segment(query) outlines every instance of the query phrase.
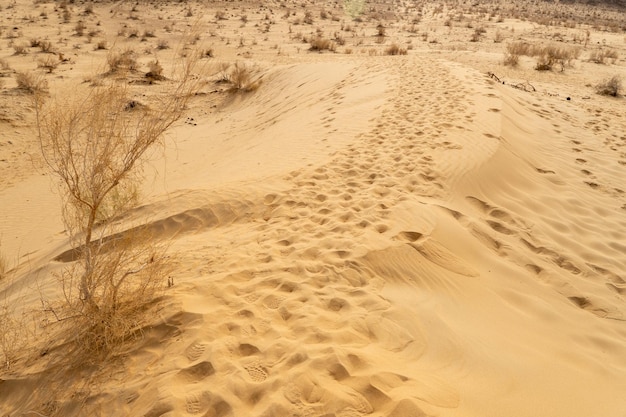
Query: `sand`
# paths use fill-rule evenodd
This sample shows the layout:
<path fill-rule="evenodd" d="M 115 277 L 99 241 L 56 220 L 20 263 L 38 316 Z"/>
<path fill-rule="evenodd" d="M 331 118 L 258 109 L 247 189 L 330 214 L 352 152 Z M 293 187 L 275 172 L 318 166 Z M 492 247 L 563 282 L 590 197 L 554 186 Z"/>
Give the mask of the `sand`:
<path fill-rule="evenodd" d="M 624 37 L 592 26 L 556 27 L 507 17 L 499 21 L 471 15 L 449 26 L 444 22 L 459 11 L 449 6 L 440 14 L 427 5 L 415 31 L 409 30 L 414 13 L 395 10 L 396 18 L 379 12 L 388 32 L 383 45 L 376 42 L 377 17 L 354 23 L 340 8 L 325 7 L 340 19 L 321 19 L 316 5 L 313 26 L 294 22 L 305 13 L 294 2 L 288 19 L 279 5 L 217 3 L 182 5 L 93 4 L 93 14 L 79 15 L 84 6 L 74 5 L 71 23 L 63 24 L 52 3 L 16 4 L 3 3 L 2 33 L 23 32 L 15 42 L 36 37 L 64 40 L 57 47 L 72 59 L 47 76 L 51 96 L 90 86 L 82 81 L 102 74 L 107 51 L 93 50 L 95 40 L 107 38 L 109 46 L 153 50 L 159 39 L 167 39 L 172 47 L 157 53 L 161 61 L 171 63 L 176 45 L 190 26 L 199 36 L 199 45 L 213 48 L 215 57 L 203 60 L 203 86 L 182 118 L 166 135 L 165 147 L 153 153 L 144 172 L 140 205 L 128 213 L 119 228 L 145 224 L 159 241 L 168 243 L 173 282 L 146 318 L 143 336 L 100 365 L 69 371 L 62 366 L 63 342 L 45 340 L 52 318 L 39 324 L 32 351 L 25 345 L 0 372 L 0 415 L 93 416 L 204 416 L 449 417 L 624 416 L 626 412 L 626 148 L 624 99 L 596 95 L 593 86 L 609 75 L 626 73 L 623 59 L 603 65 L 586 61 L 587 54 L 600 43 L 626 56 Z M 10 271 L 0 282 L 0 299 L 13 310 L 40 311 L 41 300 L 62 294 L 53 274 L 66 264 L 59 256 L 70 248 L 61 217 L 59 194 L 39 155 L 29 99 L 8 76 L 0 95 L 0 249 Z M 517 38 L 541 44 L 558 33 L 568 41 L 589 28 L 591 46 L 565 71 L 535 72 L 533 58 L 522 57 L 518 69 L 501 64 L 506 43 Z M 253 92 L 229 94 L 215 81 L 219 61 L 254 64 L 262 84 Z M 317 26 L 325 33 L 343 32 L 347 43 L 335 52 L 311 53 L 295 34 L 314 32 Z M 0 56 L 17 70 L 33 69 L 40 54 L 34 48 L 22 57 L 3 47 Z M 72 33 L 78 18 L 103 31 L 90 43 Z M 155 28 L 156 38 L 131 38 L 117 34 L 124 23 L 130 28 Z M 134 83 L 133 93 L 147 103 L 159 86 Z M 480 42 L 470 42 L 467 20 L 488 29 Z M 392 41 L 409 48 L 406 56 L 383 55 Z M 502 44 L 491 40 L 497 30 L 507 34 Z M 275 23 L 263 34 L 266 12 Z M 225 9 L 227 20 L 215 20 L 215 11 Z M 49 18 L 19 19 L 23 16 L 38 16 L 45 9 Z M 514 88 L 528 81 L 536 91 Z M 340 31 L 346 22 L 354 26 L 352 32 Z M 139 56 L 145 65 L 153 52 Z"/>

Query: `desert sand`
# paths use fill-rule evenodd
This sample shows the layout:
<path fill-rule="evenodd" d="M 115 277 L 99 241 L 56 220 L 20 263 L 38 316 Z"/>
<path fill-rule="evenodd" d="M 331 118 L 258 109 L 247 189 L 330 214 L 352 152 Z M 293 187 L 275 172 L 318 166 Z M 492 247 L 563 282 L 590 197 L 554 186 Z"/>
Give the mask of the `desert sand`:
<path fill-rule="evenodd" d="M 0 250 L 4 270 L 0 277 L 0 301 L 6 309 L 1 332 L 10 333 L 6 311 L 21 326 L 0 353 L 0 416 L 78 416 L 449 417 L 626 416 L 626 100 L 597 94 L 594 86 L 613 75 L 626 79 L 624 11 L 589 6 L 522 2 L 515 5 L 390 2 L 366 3 L 357 15 L 351 10 L 361 2 L 70 3 L 2 1 L 0 20 Z M 65 367 L 66 341 L 54 337 L 55 319 L 42 313 L 42 301 L 63 297 L 55 274 L 71 262 L 59 256 L 71 249 L 62 219 L 59 193 L 41 158 L 31 95 L 16 85 L 15 74 L 27 70 L 47 81 L 49 98 L 70 96 L 107 79 L 107 55 L 130 48 L 137 53 L 138 68 L 119 77 L 139 103 L 156 105 L 159 90 L 170 81 L 145 82 L 146 65 L 157 57 L 166 75 L 181 55 L 204 51 L 196 77 L 203 83 L 182 117 L 165 135 L 164 146 L 152 152 L 143 172 L 139 204 L 118 223 L 121 230 L 145 224 L 168 248 L 171 283 L 145 316 L 142 335 L 94 366 Z M 537 71 L 534 57 L 520 56 L 517 67 L 503 64 L 508 43 L 567 45 L 580 53 L 561 70 Z M 237 62 L 248 67 L 259 85 L 250 91 L 229 92 L 219 77 Z M 335 51 L 310 51 L 310 41 L 318 35 L 335 43 Z M 614 50 L 618 57 L 599 64 L 589 58 L 596 51 Z M 54 54 L 43 53 L 32 40 L 50 40 Z M 50 72 L 40 61 L 49 56 L 59 60 Z M 407 54 L 387 55 L 393 43 Z"/>

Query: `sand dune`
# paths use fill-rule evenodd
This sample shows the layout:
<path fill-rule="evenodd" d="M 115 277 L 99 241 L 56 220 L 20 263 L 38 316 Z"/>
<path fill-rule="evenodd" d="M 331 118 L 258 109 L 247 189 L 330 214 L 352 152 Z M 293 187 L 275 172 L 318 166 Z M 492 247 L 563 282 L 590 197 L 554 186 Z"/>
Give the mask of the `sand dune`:
<path fill-rule="evenodd" d="M 192 101 L 184 120 L 168 133 L 164 155 L 152 159 L 146 172 L 141 204 L 116 220 L 116 233 L 125 234 L 138 227 L 169 247 L 173 284 L 150 312 L 139 338 L 104 365 L 74 369 L 63 367 L 63 344 L 49 341 L 44 355 L 21 352 L 15 368 L 0 372 L 0 414 L 12 415 L 264 416 L 387 417 L 454 416 L 623 416 L 626 411 L 626 273 L 626 202 L 623 188 L 626 117 L 620 111 L 623 102 L 604 97 L 567 99 L 542 92 L 568 88 L 546 76 L 540 80 L 545 89 L 531 93 L 498 82 L 467 60 L 492 58 L 458 58 L 450 51 L 433 52 L 427 45 L 404 56 L 296 54 L 270 61 L 271 46 L 259 44 L 261 86 L 252 93 L 229 96 L 209 110 L 204 97 Z M 74 252 L 65 239 L 48 177 L 32 176 L 1 189 L 3 250 L 20 259 L 10 281 L 0 282 L 3 299 L 35 306 L 41 294 L 58 293 L 51 273 L 74 261 Z"/>

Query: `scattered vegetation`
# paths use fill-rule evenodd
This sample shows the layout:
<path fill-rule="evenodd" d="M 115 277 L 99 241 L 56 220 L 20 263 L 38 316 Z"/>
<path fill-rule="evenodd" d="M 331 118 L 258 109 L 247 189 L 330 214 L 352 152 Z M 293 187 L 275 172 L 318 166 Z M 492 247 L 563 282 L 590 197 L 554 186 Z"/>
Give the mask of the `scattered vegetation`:
<path fill-rule="evenodd" d="M 596 85 L 596 92 L 601 95 L 605 95 L 609 96 L 616 97 L 620 96 L 622 92 L 622 79 L 616 75 L 608 79 L 607 79 Z"/>
<path fill-rule="evenodd" d="M 599 64 L 605 64 L 614 63 L 618 60 L 619 56 L 617 51 L 613 49 L 607 48 L 601 48 L 595 50 L 591 52 L 589 57 L 589 61 Z"/>
<path fill-rule="evenodd" d="M 131 49 L 127 49 L 123 51 L 113 50 L 108 53 L 107 58 L 107 62 L 109 69 L 109 73 L 116 73 L 122 71 L 135 71 L 137 68 L 137 63 L 136 56 L 135 52 Z"/>
<path fill-rule="evenodd" d="M 385 54 L 388 55 L 406 55 L 407 53 L 407 49 L 401 47 L 395 43 L 390 44 L 385 50 Z"/>
<path fill-rule="evenodd" d="M 60 303 L 45 301 L 45 309 L 58 320 L 69 324 L 75 346 L 93 359 L 102 358 L 122 343 L 136 336 L 140 330 L 140 319 L 148 303 L 163 284 L 167 269 L 163 252 L 148 243 L 151 239 L 148 232 L 141 228 L 116 231 L 114 219 L 126 211 L 133 199 L 127 193 L 136 182 L 147 152 L 160 143 L 165 132 L 181 115 L 194 87 L 190 74 L 188 70 L 174 93 L 162 99 L 159 108 L 152 110 L 145 106 L 128 106 L 132 101 L 124 87 L 116 83 L 95 88 L 84 98 L 45 103 L 36 99 L 38 137 L 45 162 L 51 174 L 57 179 L 64 202 L 63 218 L 73 247 L 63 260 L 69 265 L 59 276 L 65 298 Z"/>
<path fill-rule="evenodd" d="M 21 72 L 17 71 L 15 75 L 17 86 L 18 89 L 29 94 L 38 94 L 42 93 L 47 92 L 48 88 L 47 82 L 43 76 L 36 74 L 32 72 Z"/>
<path fill-rule="evenodd" d="M 255 91 L 259 88 L 261 81 L 256 75 L 257 71 L 253 66 L 240 62 L 236 62 L 233 66 L 228 75 L 228 80 L 231 84 L 230 90 L 240 92 L 250 92 Z"/>
<path fill-rule="evenodd" d="M 336 43 L 330 40 L 331 39 L 324 38 L 320 36 L 315 36 L 310 41 L 310 46 L 309 51 L 316 51 L 321 52 L 327 50 L 335 53 L 336 47 Z"/>
<path fill-rule="evenodd" d="M 525 42 L 512 42 L 507 45 L 507 49 L 504 60 L 505 65 L 517 66 L 520 56 L 528 56 L 537 58 L 535 69 L 539 71 L 551 70 L 557 65 L 562 72 L 566 66 L 571 66 L 573 61 L 580 56 L 580 48 L 554 44 L 548 45 L 535 45 Z"/>

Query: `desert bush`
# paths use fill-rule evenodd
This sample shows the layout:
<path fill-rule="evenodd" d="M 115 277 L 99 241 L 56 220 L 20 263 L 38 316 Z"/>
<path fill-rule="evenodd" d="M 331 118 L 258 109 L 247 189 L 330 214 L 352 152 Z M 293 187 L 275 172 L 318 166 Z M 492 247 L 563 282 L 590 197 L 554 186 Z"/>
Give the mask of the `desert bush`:
<path fill-rule="evenodd" d="M 562 72 L 567 65 L 571 65 L 571 62 L 579 56 L 580 52 L 579 48 L 572 48 L 554 45 L 549 45 L 536 50 L 537 62 L 535 69 L 541 71 L 548 70 L 552 70 L 555 65 L 559 65 Z"/>
<path fill-rule="evenodd" d="M 51 42 L 47 40 L 41 40 L 38 46 L 40 47 L 41 51 L 45 53 L 49 53 L 53 52 L 53 46 Z"/>
<path fill-rule="evenodd" d="M 604 64 L 613 63 L 619 58 L 618 52 L 614 49 L 602 48 L 603 49 L 598 49 L 591 52 L 589 57 L 589 61 L 600 64 Z"/>
<path fill-rule="evenodd" d="M 596 85 L 596 92 L 601 95 L 606 95 L 610 96 L 617 97 L 621 94 L 622 90 L 622 82 L 619 76 L 616 75 L 608 79 L 607 79 Z"/>
<path fill-rule="evenodd" d="M 241 62 L 237 62 L 231 69 L 228 75 L 228 80 L 231 84 L 230 91 L 251 92 L 257 90 L 261 84 L 256 74 L 256 68 Z"/>
<path fill-rule="evenodd" d="M 51 73 L 56 69 L 60 62 L 56 56 L 52 55 L 48 55 L 43 58 L 40 58 L 37 62 L 37 64 L 38 68 L 42 68 L 48 71 L 48 73 Z"/>
<path fill-rule="evenodd" d="M 311 39 L 309 43 L 310 43 L 309 51 L 316 51 L 321 52 L 327 50 L 333 52 L 336 50 L 336 44 L 332 41 L 328 39 L 324 38 L 320 36 L 316 36 Z"/>
<path fill-rule="evenodd" d="M 23 55 L 27 54 L 27 45 L 22 43 L 15 43 L 14 45 L 13 43 L 14 55 Z"/>
<path fill-rule="evenodd" d="M 75 26 L 74 29 L 76 36 L 78 36 L 80 37 L 84 35 L 84 32 L 87 27 L 83 21 L 78 21 Z"/>
<path fill-rule="evenodd" d="M 148 78 L 154 80 L 162 80 L 166 78 L 163 75 L 163 68 L 158 59 L 156 59 L 148 63 L 148 65 L 149 71 L 144 75 Z"/>
<path fill-rule="evenodd" d="M 157 44 L 157 49 L 162 50 L 167 49 L 169 48 L 169 44 L 167 40 L 161 39 L 163 40 L 159 40 Z"/>
<path fill-rule="evenodd" d="M 408 54 L 406 49 L 401 47 L 395 43 L 392 43 L 390 46 L 385 49 L 385 54 L 388 55 L 404 55 Z"/>
<path fill-rule="evenodd" d="M 47 91 L 48 87 L 47 82 L 41 75 L 35 74 L 31 72 L 16 72 L 15 77 L 18 89 L 23 91 L 29 94 L 37 94 L 42 93 Z"/>
<path fill-rule="evenodd" d="M 46 308 L 58 319 L 69 323 L 76 347 L 97 359 L 136 334 L 138 324 L 145 307 L 163 282 L 166 269 L 165 258 L 148 243 L 152 239 L 146 229 L 140 227 L 121 231 L 115 230 L 115 219 L 125 212 L 128 199 L 118 197 L 137 181 L 146 153 L 159 144 L 166 130 L 181 117 L 186 104 L 195 89 L 188 66 L 175 91 L 162 99 L 158 109 L 150 109 L 144 106 L 132 106 L 137 111 L 129 111 L 128 103 L 132 102 L 126 89 L 117 83 L 92 89 L 86 97 L 69 96 L 62 101 L 36 102 L 36 117 L 40 147 L 49 172 L 57 179 L 64 203 L 63 218 L 72 246 L 67 259 L 68 265 L 58 277 L 65 297 L 57 302 L 45 302 Z"/>
<path fill-rule="evenodd" d="M 511 53 L 506 53 L 504 59 L 503 64 L 507 66 L 515 67 L 519 65 L 519 55 L 509 54 Z"/>
<path fill-rule="evenodd" d="M 136 56 L 135 52 L 131 49 L 127 49 L 123 51 L 112 50 L 108 53 L 107 58 L 107 63 L 109 67 L 109 73 L 116 73 L 120 71 L 133 71 L 137 69 L 137 63 Z"/>
<path fill-rule="evenodd" d="M 107 48 L 107 41 L 105 40 L 101 40 L 96 43 L 95 50 L 106 50 Z"/>

